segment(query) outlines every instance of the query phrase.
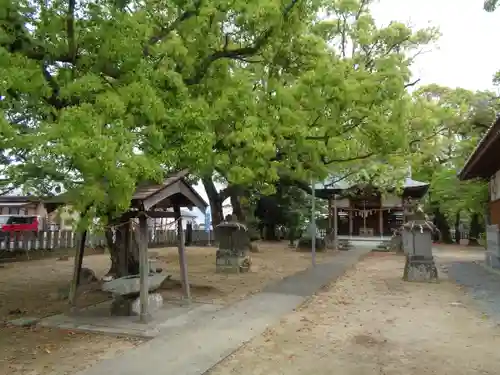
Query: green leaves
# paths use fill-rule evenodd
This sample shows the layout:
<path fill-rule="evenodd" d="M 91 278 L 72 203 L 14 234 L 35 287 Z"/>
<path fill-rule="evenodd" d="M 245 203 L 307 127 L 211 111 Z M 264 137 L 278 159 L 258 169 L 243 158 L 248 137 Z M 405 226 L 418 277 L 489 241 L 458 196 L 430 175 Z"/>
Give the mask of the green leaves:
<path fill-rule="evenodd" d="M 3 155 L 17 155 L 2 173 L 33 189 L 51 190 L 60 183 L 79 209 L 89 206 L 98 215 L 125 210 L 136 185 L 143 180 L 162 179 L 166 170 L 186 168 L 204 175 L 219 174 L 225 182 L 267 191 L 282 177 L 297 179 L 321 178 L 334 171 L 363 170 L 379 176 L 400 176 L 396 168 L 380 166 L 381 161 L 393 161 L 399 169 L 408 163 L 409 134 L 424 135 L 437 122 L 424 115 L 418 117 L 419 108 L 430 111 L 430 104 L 417 101 L 407 93 L 413 55 L 438 35 L 434 29 L 416 30 L 395 22 L 385 27 L 377 27 L 367 6 L 370 2 L 353 0 L 304 2 L 291 0 L 225 1 L 129 1 L 80 2 L 74 14 L 69 0 L 35 4 L 27 0 L 18 1 L 0 0 L 10 12 L 0 13 L 0 66 L 1 72 L 0 89 L 4 98 L 0 103 L 5 120 L 0 125 Z M 318 20 L 319 9 L 328 11 L 329 20 Z M 450 116 L 444 108 L 438 116 Z"/>
<path fill-rule="evenodd" d="M 458 212 L 465 212 L 482 215 L 488 199 L 488 192 L 487 183 L 483 181 L 469 181 L 463 182 L 458 180 L 457 174 L 481 137 L 487 130 L 495 118 L 500 102 L 495 93 L 487 92 L 473 92 L 462 89 L 452 89 L 435 85 L 430 85 L 415 91 L 415 98 L 419 115 L 416 119 L 418 134 L 414 133 L 410 137 L 417 137 L 421 139 L 416 150 L 415 170 L 421 178 L 431 182 L 431 203 L 450 219 L 455 217 Z"/>
<path fill-rule="evenodd" d="M 485 0 L 484 3 L 484 9 L 488 12 L 493 12 L 498 6 L 498 0 Z"/>

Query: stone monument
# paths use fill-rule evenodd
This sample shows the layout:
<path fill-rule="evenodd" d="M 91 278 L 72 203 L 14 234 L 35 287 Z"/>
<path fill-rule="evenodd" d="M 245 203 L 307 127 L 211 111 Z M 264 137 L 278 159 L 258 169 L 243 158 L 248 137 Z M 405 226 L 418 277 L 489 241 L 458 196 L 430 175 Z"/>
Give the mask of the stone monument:
<path fill-rule="evenodd" d="M 102 290 L 111 293 L 113 297 L 110 309 L 111 316 L 132 316 L 140 314 L 140 275 L 131 275 L 103 282 L 102 286 Z M 161 294 L 156 292 L 167 277 L 165 273 L 160 273 L 150 269 L 148 284 L 148 304 L 150 313 L 155 311 L 161 308 L 163 304 L 163 299 Z"/>
<path fill-rule="evenodd" d="M 402 231 L 402 227 L 401 229 L 397 228 L 399 229 L 394 230 L 390 241 L 390 249 L 398 254 L 403 254 L 404 252 L 403 246 Z"/>
<path fill-rule="evenodd" d="M 491 268 L 500 269 L 500 233 L 498 225 L 488 225 L 486 229 L 486 245 L 485 260 L 485 264 Z"/>
<path fill-rule="evenodd" d="M 403 277 L 404 281 L 435 281 L 439 278 L 432 251 L 432 237 L 436 229 L 432 222 L 426 220 L 423 211 L 419 210 L 410 216 L 408 222 L 402 226 L 402 240 L 403 250 L 406 256 L 406 260 Z"/>
<path fill-rule="evenodd" d="M 219 243 L 219 247 L 216 253 L 216 272 L 234 273 L 247 272 L 250 270 L 251 264 L 251 258 L 249 254 L 250 246 L 250 239 L 247 227 L 236 221 L 231 217 L 227 217 L 226 221 L 216 226 L 215 230 L 216 234 L 216 238 Z"/>

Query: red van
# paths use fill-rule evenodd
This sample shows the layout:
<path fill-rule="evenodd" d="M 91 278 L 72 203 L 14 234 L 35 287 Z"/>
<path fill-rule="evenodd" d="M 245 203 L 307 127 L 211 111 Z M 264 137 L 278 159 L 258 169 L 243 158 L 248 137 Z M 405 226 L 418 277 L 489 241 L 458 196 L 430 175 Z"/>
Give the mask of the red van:
<path fill-rule="evenodd" d="M 7 234 L 13 232 L 29 232 L 36 233 L 41 230 L 41 221 L 38 216 L 24 215 L 0 215 L 0 238 L 6 237 Z"/>

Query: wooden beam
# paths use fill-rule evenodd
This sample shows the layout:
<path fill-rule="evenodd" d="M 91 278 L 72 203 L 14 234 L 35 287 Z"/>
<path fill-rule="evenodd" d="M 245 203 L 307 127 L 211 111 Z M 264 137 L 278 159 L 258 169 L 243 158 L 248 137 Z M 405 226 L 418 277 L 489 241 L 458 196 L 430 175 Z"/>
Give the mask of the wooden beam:
<path fill-rule="evenodd" d="M 175 206 L 174 211 L 176 214 L 177 226 L 178 251 L 180 268 L 181 280 L 185 300 L 188 304 L 191 299 L 189 280 L 188 277 L 187 264 L 185 252 L 185 241 L 180 208 L 179 206 Z"/>
<path fill-rule="evenodd" d="M 379 232 L 381 237 L 382 237 L 384 233 L 383 216 L 383 212 L 381 208 L 379 211 Z M 382 209 L 382 206 L 381 207 Z"/>
<path fill-rule="evenodd" d="M 338 216 L 337 201 L 336 196 L 334 196 L 333 207 L 333 221 L 334 241 L 334 250 L 338 250 Z"/>
<path fill-rule="evenodd" d="M 329 196 L 328 201 L 328 233 L 331 233 L 333 226 L 332 220 L 333 218 L 333 213 L 332 202 L 332 198 L 333 197 Z"/>
<path fill-rule="evenodd" d="M 159 203 L 163 201 L 176 194 L 180 193 L 180 181 L 177 181 L 161 189 L 147 198 L 143 200 L 144 210 L 149 211 L 153 207 Z"/>
<path fill-rule="evenodd" d="M 152 218 L 175 218 L 175 213 L 171 211 L 154 211 L 150 210 L 145 212 L 147 216 L 148 216 Z M 141 216 L 141 212 L 139 211 L 129 211 L 125 213 L 120 217 L 120 222 L 128 221 L 129 220 L 133 218 L 137 218 Z"/>
<path fill-rule="evenodd" d="M 80 276 L 82 267 L 84 252 L 87 233 L 87 230 L 84 230 L 80 237 L 79 243 L 77 247 L 75 256 L 74 260 L 73 275 L 72 281 L 70 286 L 69 299 L 69 303 L 73 311 L 75 308 L 78 287 L 80 283 Z"/>
<path fill-rule="evenodd" d="M 139 230 L 140 234 L 139 239 L 139 261 L 140 283 L 140 321 L 143 323 L 147 323 L 150 319 L 149 308 L 148 304 L 149 300 L 149 273 L 148 250 L 148 231 L 147 218 L 144 214 L 139 217 Z"/>
<path fill-rule="evenodd" d="M 350 208 L 348 213 L 349 223 L 349 237 L 352 237 L 353 233 L 353 212 Z"/>
<path fill-rule="evenodd" d="M 199 211 L 205 212 L 206 209 L 208 205 L 207 204 L 192 187 L 183 180 L 181 180 L 180 182 L 179 180 L 181 193 L 191 202 L 192 202 L 194 206 L 201 210 Z"/>

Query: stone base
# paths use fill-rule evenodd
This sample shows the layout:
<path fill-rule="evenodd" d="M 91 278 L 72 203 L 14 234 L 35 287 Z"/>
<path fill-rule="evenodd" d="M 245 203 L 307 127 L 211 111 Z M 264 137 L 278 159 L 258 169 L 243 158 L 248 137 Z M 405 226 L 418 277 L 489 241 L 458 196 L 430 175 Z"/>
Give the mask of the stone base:
<path fill-rule="evenodd" d="M 225 250 L 217 250 L 216 255 L 216 273 L 242 273 L 250 271 L 251 265 L 251 258 L 247 253 L 243 252 L 236 254 L 234 252 Z"/>
<path fill-rule="evenodd" d="M 118 296 L 114 298 L 111 304 L 111 316 L 140 316 L 140 297 L 136 296 L 132 297 L 124 296 Z M 160 309 L 163 305 L 163 298 L 161 294 L 157 293 L 150 293 L 148 296 L 148 312 L 152 313 Z"/>
<path fill-rule="evenodd" d="M 500 259 L 496 253 L 492 251 L 486 251 L 485 254 L 485 265 L 494 269 L 496 269 L 500 270 Z"/>
<path fill-rule="evenodd" d="M 406 260 L 403 277 L 403 280 L 408 281 L 426 282 L 437 281 L 438 279 L 438 272 L 433 257 L 426 257 L 415 255 L 407 255 Z"/>

